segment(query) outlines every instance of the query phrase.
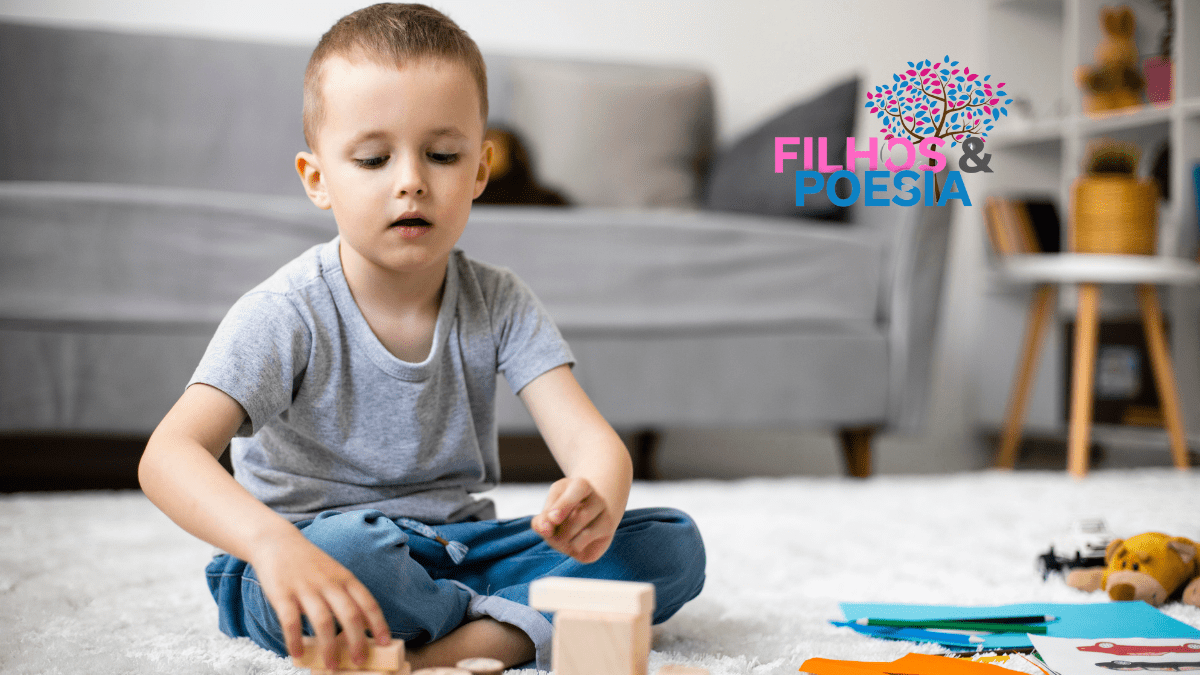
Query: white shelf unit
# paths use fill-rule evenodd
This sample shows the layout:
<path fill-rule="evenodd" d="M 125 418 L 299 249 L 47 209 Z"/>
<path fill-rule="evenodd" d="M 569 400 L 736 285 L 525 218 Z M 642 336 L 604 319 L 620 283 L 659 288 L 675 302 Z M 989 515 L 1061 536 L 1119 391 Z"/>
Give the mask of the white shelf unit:
<path fill-rule="evenodd" d="M 1098 118 L 1086 116 L 1082 110 L 1082 95 L 1075 78 L 1076 67 L 1092 64 L 1101 33 L 1100 7 L 1121 4 L 1118 0 L 986 0 L 986 72 L 1006 85 L 1006 91 L 1015 101 L 987 143 L 994 172 L 983 179 L 985 195 L 1051 198 L 1058 207 L 1064 248 L 1068 241 L 1071 188 L 1090 140 L 1105 137 L 1134 142 L 1142 149 L 1140 174 L 1147 175 L 1163 143 L 1170 147 L 1169 198 L 1159 205 L 1159 255 L 1194 260 L 1199 236 L 1193 168 L 1200 160 L 1200 1 L 1174 0 L 1173 99 L 1169 105 L 1147 105 Z M 1002 424 L 1023 337 L 1030 287 L 998 265 L 988 277 L 981 308 L 976 382 L 977 419 L 984 430 L 998 430 Z M 1168 320 L 1171 347 L 1190 448 L 1200 448 L 1200 289 L 1192 285 L 1160 287 Z M 1068 285 L 1060 293 L 1059 319 L 1048 334 L 1026 416 L 1026 435 L 1066 437 L 1063 323 L 1074 318 L 1076 295 Z M 1126 0 L 1137 17 L 1136 43 L 1144 59 L 1157 53 L 1166 16 L 1154 0 Z M 1103 286 L 1102 320 L 1135 318 L 1138 311 L 1131 286 Z M 1136 437 L 1166 452 L 1166 438 L 1163 430 L 1100 429 L 1093 436 L 1098 441 Z M 1162 262 L 1177 266 L 1179 259 Z"/>

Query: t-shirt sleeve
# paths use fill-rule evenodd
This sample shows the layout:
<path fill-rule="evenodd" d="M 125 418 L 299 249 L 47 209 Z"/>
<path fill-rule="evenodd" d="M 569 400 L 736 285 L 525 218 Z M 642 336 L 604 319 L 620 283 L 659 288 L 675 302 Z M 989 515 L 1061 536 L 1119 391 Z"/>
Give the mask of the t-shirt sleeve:
<path fill-rule="evenodd" d="M 569 347 L 547 311 L 529 287 L 512 272 L 504 270 L 497 279 L 491 314 L 498 352 L 497 357 L 498 369 L 504 376 L 513 392 L 517 393 L 538 376 L 560 365 L 574 365 L 575 361 Z"/>
<path fill-rule="evenodd" d="M 247 418 L 237 432 L 238 436 L 251 436 L 290 406 L 293 396 L 307 365 L 311 342 L 311 332 L 294 304 L 284 295 L 261 291 L 248 293 L 236 302 L 219 325 L 188 385 L 202 383 L 215 387 L 235 399 L 247 413 Z"/>

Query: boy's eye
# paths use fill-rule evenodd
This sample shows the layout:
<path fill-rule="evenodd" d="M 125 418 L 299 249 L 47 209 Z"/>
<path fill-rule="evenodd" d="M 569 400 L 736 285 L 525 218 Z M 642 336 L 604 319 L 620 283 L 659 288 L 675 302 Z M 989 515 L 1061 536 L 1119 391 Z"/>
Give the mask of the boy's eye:
<path fill-rule="evenodd" d="M 428 157 L 436 163 L 445 164 L 449 164 L 455 162 L 458 157 L 458 153 L 434 153 L 428 153 Z"/>
<path fill-rule="evenodd" d="M 390 156 L 383 156 L 379 157 L 372 157 L 364 159 L 355 159 L 354 161 L 360 166 L 366 168 L 377 168 L 386 163 Z"/>

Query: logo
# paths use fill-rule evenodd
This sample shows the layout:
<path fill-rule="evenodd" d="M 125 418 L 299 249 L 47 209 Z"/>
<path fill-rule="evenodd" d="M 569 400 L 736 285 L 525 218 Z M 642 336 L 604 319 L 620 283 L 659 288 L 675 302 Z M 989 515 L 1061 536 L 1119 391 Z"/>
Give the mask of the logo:
<path fill-rule="evenodd" d="M 928 59 L 908 63 L 908 69 L 892 75 L 892 82 L 868 91 L 865 107 L 882 122 L 881 137 L 868 137 L 866 149 L 860 150 L 854 137 L 846 138 L 846 166 L 827 164 L 829 138 L 817 138 L 817 167 L 814 171 L 813 138 L 803 138 L 804 169 L 796 171 L 796 206 L 804 206 L 804 196 L 825 190 L 832 203 L 847 207 L 863 195 L 866 206 L 933 204 L 944 205 L 953 198 L 972 205 L 960 173 L 990 172 L 990 154 L 983 153 L 984 140 L 1012 101 L 1004 90 L 1005 83 L 991 84 L 991 75 L 981 76 L 947 57 L 936 63 Z M 785 150 L 788 145 L 801 145 L 799 137 L 775 137 L 775 173 L 783 173 L 783 161 L 799 159 L 799 153 Z M 950 163 L 939 149 L 948 144 L 950 148 L 962 146 L 957 170 L 947 171 L 944 187 L 935 178 Z M 868 160 L 868 169 L 862 183 L 854 172 L 859 160 Z M 849 183 L 849 196 L 839 196 L 834 188 L 840 180 Z M 878 195 L 887 192 L 889 177 L 898 193 L 890 199 Z M 883 163 L 888 171 L 878 170 L 879 159 L 886 153 Z M 894 161 L 894 154 L 904 155 L 901 162 Z M 833 172 L 826 181 L 823 174 Z"/>

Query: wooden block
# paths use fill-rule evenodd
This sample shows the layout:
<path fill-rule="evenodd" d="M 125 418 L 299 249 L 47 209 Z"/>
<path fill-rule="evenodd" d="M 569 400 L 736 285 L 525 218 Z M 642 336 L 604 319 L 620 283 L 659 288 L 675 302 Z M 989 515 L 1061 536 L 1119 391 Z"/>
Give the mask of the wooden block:
<path fill-rule="evenodd" d="M 505 668 L 503 663 L 496 659 L 481 657 L 470 658 L 459 661 L 456 665 L 457 668 L 467 671 L 475 675 L 501 675 Z"/>
<path fill-rule="evenodd" d="M 686 666 L 678 664 L 669 664 L 662 667 L 657 671 L 657 675 L 709 675 L 709 671 L 703 668 L 697 667 Z"/>
<path fill-rule="evenodd" d="M 347 670 L 356 672 L 371 671 L 380 671 L 390 673 L 407 669 L 408 664 L 404 659 L 404 641 L 393 639 L 388 647 L 382 647 L 369 642 L 367 658 L 361 670 L 350 660 L 348 649 L 348 641 L 343 633 L 338 638 L 338 670 Z M 304 653 L 302 657 L 292 659 L 295 666 L 324 672 L 328 672 L 324 667 L 324 662 L 318 649 L 316 638 L 307 636 L 302 638 L 304 649 Z"/>
<path fill-rule="evenodd" d="M 647 583 L 554 577 L 547 577 L 533 581 L 529 590 L 529 605 L 535 609 L 551 611 L 566 610 L 607 613 L 622 613 L 636 615 L 649 615 L 655 608 L 654 585 Z"/>
<path fill-rule="evenodd" d="M 651 633 L 649 613 L 638 614 L 626 613 L 607 613 L 561 610 L 555 615 L 553 645 L 552 668 L 557 675 L 647 675 Z"/>

